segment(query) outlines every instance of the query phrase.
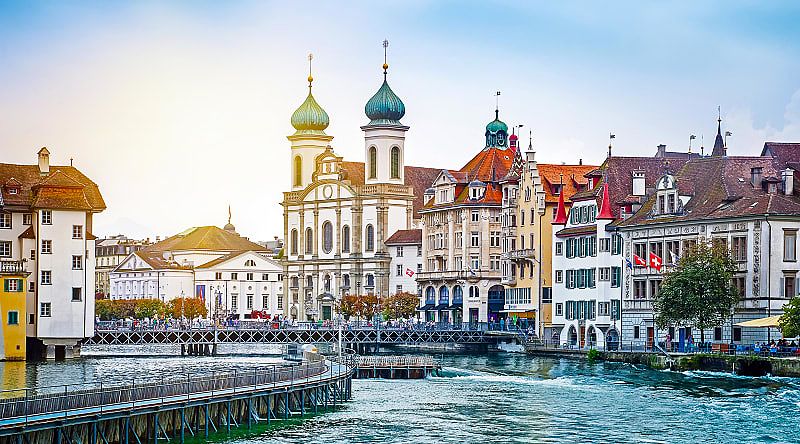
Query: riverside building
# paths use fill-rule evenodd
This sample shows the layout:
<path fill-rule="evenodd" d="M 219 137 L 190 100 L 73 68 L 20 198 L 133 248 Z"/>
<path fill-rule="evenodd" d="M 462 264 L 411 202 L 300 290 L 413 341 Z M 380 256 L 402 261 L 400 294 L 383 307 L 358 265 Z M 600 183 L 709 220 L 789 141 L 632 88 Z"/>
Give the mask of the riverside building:
<path fill-rule="evenodd" d="M 213 226 L 194 227 L 128 255 L 110 275 L 110 299 L 156 299 L 166 302 L 179 297 L 187 298 L 196 297 L 204 301 L 208 312 L 208 317 L 217 321 L 272 316 L 283 312 L 283 278 L 280 264 L 269 258 L 264 247 L 238 235 L 229 220 L 223 229 Z"/>
<path fill-rule="evenodd" d="M 422 204 L 423 192 L 441 170 L 406 166 L 405 134 L 410 129 L 399 121 L 405 114 L 405 105 L 389 86 L 387 79 L 388 64 L 383 64 L 383 83 L 365 105 L 365 113 L 370 122 L 360 128 L 364 131 L 364 162 L 346 161 L 335 153 L 330 144 L 333 138 L 324 131 L 329 126 L 329 117 L 312 95 L 312 76 L 308 78 L 308 96 L 290 119 L 295 132 L 288 137 L 291 147 L 290 167 L 291 175 L 290 191 L 285 192 L 282 200 L 284 223 L 284 253 L 282 261 L 287 300 L 283 307 L 284 313 L 292 319 L 305 320 L 331 319 L 335 316 L 337 301 L 345 294 L 374 294 L 384 297 L 396 291 L 391 286 L 391 257 L 386 244 L 387 238 L 396 231 L 414 229 Z"/>
<path fill-rule="evenodd" d="M 413 229 L 409 230 L 399 230 L 387 239 L 385 243 L 391 257 L 390 294 L 405 293 L 419 294 L 418 287 L 416 280 L 416 274 L 422 272 L 422 252 L 421 229 Z"/>
<path fill-rule="evenodd" d="M 150 244 L 149 240 L 137 240 L 128 238 L 123 235 L 117 235 L 95 240 L 95 293 L 97 297 L 104 298 L 108 298 L 110 293 L 110 285 L 109 274 L 130 254 L 140 250 Z M 159 242 L 158 237 L 155 242 Z"/>
<path fill-rule="evenodd" d="M 94 215 L 104 210 L 106 206 L 97 185 L 75 167 L 50 165 L 50 153 L 46 147 L 38 151 L 38 163 L 33 165 L 0 164 L 0 277 L 3 281 L 4 298 L 0 303 L 3 326 L 3 349 L 7 359 L 21 359 L 27 356 L 41 356 L 50 359 L 75 356 L 79 354 L 79 342 L 94 334 L 95 238 L 91 232 Z"/>

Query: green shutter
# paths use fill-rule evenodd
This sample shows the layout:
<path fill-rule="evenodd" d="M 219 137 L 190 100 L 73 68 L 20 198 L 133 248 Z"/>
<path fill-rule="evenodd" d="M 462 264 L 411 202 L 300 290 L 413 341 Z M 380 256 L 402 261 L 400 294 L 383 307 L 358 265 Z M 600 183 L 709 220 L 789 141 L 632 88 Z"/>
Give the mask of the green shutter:
<path fill-rule="evenodd" d="M 4 291 L 7 292 L 9 291 L 9 279 L 4 279 Z"/>

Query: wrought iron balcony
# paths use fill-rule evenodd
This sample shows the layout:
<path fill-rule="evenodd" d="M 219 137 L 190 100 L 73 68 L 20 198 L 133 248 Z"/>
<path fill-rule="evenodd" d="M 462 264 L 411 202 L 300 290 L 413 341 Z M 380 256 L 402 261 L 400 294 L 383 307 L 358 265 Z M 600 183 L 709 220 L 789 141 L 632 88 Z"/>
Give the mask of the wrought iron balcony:
<path fill-rule="evenodd" d="M 0 273 L 5 274 L 17 274 L 26 273 L 26 262 L 22 260 L 0 260 Z"/>
<path fill-rule="evenodd" d="M 528 249 L 521 249 L 513 250 L 507 253 L 509 259 L 513 260 L 526 259 L 535 259 L 535 249 L 530 248 Z"/>

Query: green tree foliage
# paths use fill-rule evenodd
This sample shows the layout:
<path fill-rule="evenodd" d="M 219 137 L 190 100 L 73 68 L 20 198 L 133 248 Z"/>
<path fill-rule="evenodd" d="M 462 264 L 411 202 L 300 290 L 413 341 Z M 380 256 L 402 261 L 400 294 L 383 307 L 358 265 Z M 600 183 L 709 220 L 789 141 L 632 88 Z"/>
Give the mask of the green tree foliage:
<path fill-rule="evenodd" d="M 166 315 L 167 307 L 165 303 L 157 299 L 144 299 L 142 300 L 136 300 L 136 306 L 135 304 L 134 314 L 137 319 L 152 318 Z"/>
<path fill-rule="evenodd" d="M 383 314 L 386 319 L 393 319 L 410 318 L 414 316 L 417 307 L 419 303 L 419 297 L 415 294 L 404 292 L 400 292 L 388 297 L 383 304 Z"/>
<path fill-rule="evenodd" d="M 665 328 L 670 325 L 683 325 L 692 326 L 701 330 L 701 341 L 705 340 L 703 331 L 721 324 L 732 315 L 733 309 L 740 299 L 738 291 L 732 282 L 733 273 L 737 270 L 737 264 L 724 245 L 712 245 L 701 242 L 683 254 L 676 268 L 667 273 L 657 294 L 654 298 L 655 321 L 659 328 Z"/>
<path fill-rule="evenodd" d="M 784 337 L 793 337 L 800 336 L 800 297 L 795 296 L 784 306 L 783 311 L 784 311 L 779 320 L 779 324 Z"/>
<path fill-rule="evenodd" d="M 174 318 L 179 319 L 182 317 L 189 319 L 206 316 L 208 312 L 204 302 L 199 298 L 175 298 L 168 303 L 168 311 L 172 316 Z"/>
<path fill-rule="evenodd" d="M 166 312 L 166 306 L 163 302 L 153 299 L 129 300 L 114 300 L 104 299 L 96 301 L 95 310 L 96 314 L 102 320 L 112 320 L 130 318 L 142 319 L 147 318 L 153 318 L 159 316 L 163 316 Z"/>
<path fill-rule="evenodd" d="M 380 306 L 381 300 L 375 295 L 368 294 L 359 296 L 362 301 L 360 305 L 361 310 L 358 316 L 365 319 L 372 319 L 375 314 L 379 313 Z"/>

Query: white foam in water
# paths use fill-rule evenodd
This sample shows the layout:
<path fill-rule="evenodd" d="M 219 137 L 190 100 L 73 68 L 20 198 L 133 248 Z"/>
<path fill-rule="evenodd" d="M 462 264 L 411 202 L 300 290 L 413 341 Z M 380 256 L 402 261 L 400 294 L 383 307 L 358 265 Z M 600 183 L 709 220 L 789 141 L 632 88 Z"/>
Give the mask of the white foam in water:
<path fill-rule="evenodd" d="M 572 387 L 576 386 L 572 378 L 562 377 L 550 379 L 534 379 L 529 377 L 489 374 L 475 374 L 477 375 L 455 376 L 454 379 L 464 381 L 474 381 L 506 384 L 529 385 L 539 385 L 565 387 Z"/>

